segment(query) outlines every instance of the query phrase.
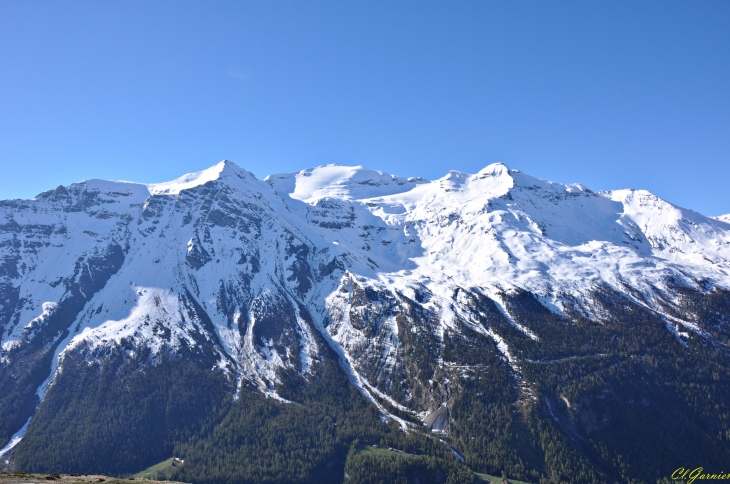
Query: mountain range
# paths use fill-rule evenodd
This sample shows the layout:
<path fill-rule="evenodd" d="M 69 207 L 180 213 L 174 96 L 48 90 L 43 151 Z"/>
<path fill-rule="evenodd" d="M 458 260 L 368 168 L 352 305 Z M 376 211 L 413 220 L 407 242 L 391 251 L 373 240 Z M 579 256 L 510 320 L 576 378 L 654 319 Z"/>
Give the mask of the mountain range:
<path fill-rule="evenodd" d="M 658 482 L 680 467 L 722 471 L 730 455 L 730 216 L 709 217 L 674 205 L 646 191 L 629 189 L 595 192 L 582 185 L 547 182 L 496 163 L 474 174 L 451 171 L 441 179 L 403 178 L 357 166 L 328 165 L 260 179 L 227 160 L 208 169 L 159 185 L 92 179 L 43 192 L 33 199 L 0 201 L 0 455 L 20 471 L 130 474 L 175 455 L 185 459 L 174 478 L 196 483 L 257 482 L 471 482 L 480 473 L 507 475 L 530 482 Z"/>

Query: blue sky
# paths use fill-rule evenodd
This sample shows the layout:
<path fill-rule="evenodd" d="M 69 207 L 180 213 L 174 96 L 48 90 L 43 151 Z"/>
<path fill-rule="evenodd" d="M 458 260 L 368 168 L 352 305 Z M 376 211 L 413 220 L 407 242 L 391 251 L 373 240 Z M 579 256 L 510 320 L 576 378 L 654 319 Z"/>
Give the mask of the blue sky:
<path fill-rule="evenodd" d="M 497 160 L 537 177 L 560 182 L 580 182 L 594 189 L 645 188 L 672 202 L 711 215 L 730 212 L 730 2 L 725 1 L 383 2 L 306 2 L 126 1 L 122 2 L 8 1 L 0 2 L 0 198 L 27 198 L 55 186 L 93 177 L 159 183 L 228 158 L 259 176 L 329 163 L 360 164 L 403 176 L 441 177 L 450 169 L 473 172 Z"/>

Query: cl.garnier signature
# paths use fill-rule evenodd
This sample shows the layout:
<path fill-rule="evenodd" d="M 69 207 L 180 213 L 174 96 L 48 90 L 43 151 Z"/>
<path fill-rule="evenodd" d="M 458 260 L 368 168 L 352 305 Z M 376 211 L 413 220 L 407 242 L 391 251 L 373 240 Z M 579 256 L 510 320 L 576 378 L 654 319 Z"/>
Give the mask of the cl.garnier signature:
<path fill-rule="evenodd" d="M 672 473 L 671 478 L 676 481 L 679 480 L 686 481 L 690 484 L 697 480 L 730 480 L 730 473 L 721 472 L 717 473 L 704 473 L 704 467 L 698 467 L 693 469 L 689 469 L 682 467 L 680 467 Z"/>

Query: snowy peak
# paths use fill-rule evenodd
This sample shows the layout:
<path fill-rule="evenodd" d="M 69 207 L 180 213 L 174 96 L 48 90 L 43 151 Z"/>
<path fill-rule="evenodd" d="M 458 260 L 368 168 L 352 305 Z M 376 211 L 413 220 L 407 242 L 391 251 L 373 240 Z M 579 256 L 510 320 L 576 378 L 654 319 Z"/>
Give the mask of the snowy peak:
<path fill-rule="evenodd" d="M 505 195 L 516 184 L 508 167 L 501 163 L 495 163 L 487 166 L 474 175 L 458 171 L 451 171 L 445 176 L 438 180 L 439 185 L 441 189 L 447 192 L 463 192 L 471 195 L 470 198 L 491 198 Z"/>
<path fill-rule="evenodd" d="M 391 201 L 401 201 L 406 204 L 421 200 L 431 202 L 438 198 L 438 203 L 449 204 L 461 207 L 468 211 L 481 209 L 485 203 L 502 198 L 513 200 L 517 203 L 526 202 L 530 205 L 539 205 L 541 200 L 549 200 L 553 201 L 581 195 L 596 196 L 593 192 L 581 184 L 570 185 L 542 180 L 525 174 L 517 170 L 510 169 L 502 163 L 495 163 L 487 166 L 475 174 L 471 174 L 459 171 L 450 171 L 443 177 L 432 182 L 426 182 L 409 193 L 397 193 L 384 197 Z"/>
<path fill-rule="evenodd" d="M 75 208 L 85 209 L 91 206 L 100 204 L 105 206 L 111 204 L 141 203 L 150 193 L 145 185 L 137 183 L 122 181 L 112 181 L 97 179 L 90 179 L 65 186 L 59 185 L 54 189 L 43 192 L 36 196 L 35 200 L 55 206 L 61 206 L 71 210 Z"/>
<path fill-rule="evenodd" d="M 327 198 L 333 198 L 345 200 L 354 200 L 370 198 L 405 192 L 426 181 L 418 177 L 408 179 L 392 175 L 360 166 L 344 166 L 337 164 L 330 164 L 314 168 L 306 169 L 294 174 L 283 174 L 271 175 L 265 179 L 280 195 L 288 194 L 292 198 L 310 203 L 316 199 Z"/>
<path fill-rule="evenodd" d="M 213 166 L 199 172 L 189 173 L 169 182 L 146 184 L 133 182 L 96 179 L 91 179 L 73 183 L 68 186 L 59 185 L 54 189 L 43 192 L 36 196 L 37 200 L 73 205 L 81 199 L 88 201 L 92 198 L 96 198 L 99 203 L 107 203 L 119 201 L 123 201 L 131 204 L 140 203 L 151 195 L 178 195 L 181 191 L 197 187 L 209 182 L 219 180 L 234 185 L 242 181 L 250 181 L 256 180 L 253 174 L 226 159 Z"/>
<path fill-rule="evenodd" d="M 509 168 L 501 162 L 497 162 L 499 163 L 494 163 L 487 166 L 478 172 L 476 176 L 480 178 L 491 177 L 500 177 L 509 174 Z"/>
<path fill-rule="evenodd" d="M 193 188 L 215 180 L 220 180 L 229 182 L 244 179 L 256 179 L 251 173 L 239 167 L 235 164 L 227 160 L 223 160 L 217 164 L 207 169 L 197 172 L 187 174 L 173 181 L 146 185 L 151 195 L 177 195 L 183 190 Z"/>
<path fill-rule="evenodd" d="M 721 218 L 707 217 L 691 210 L 674 205 L 645 190 L 624 189 L 604 192 L 600 194 L 623 204 L 622 219 L 629 219 L 642 231 L 654 250 L 660 251 L 674 258 L 678 257 L 691 262 L 702 264 L 708 262 L 716 266 L 719 262 L 727 263 L 730 258 L 730 238 L 726 221 Z"/>

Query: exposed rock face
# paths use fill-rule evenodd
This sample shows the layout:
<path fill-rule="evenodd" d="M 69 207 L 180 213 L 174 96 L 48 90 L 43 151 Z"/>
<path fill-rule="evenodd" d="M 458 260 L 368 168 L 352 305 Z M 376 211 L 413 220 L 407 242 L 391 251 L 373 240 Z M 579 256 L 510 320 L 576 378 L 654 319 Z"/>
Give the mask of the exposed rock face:
<path fill-rule="evenodd" d="M 437 432 L 446 432 L 448 429 L 448 425 L 449 415 L 448 408 L 444 406 L 439 408 L 428 415 L 424 419 L 423 423 L 429 430 Z"/>

